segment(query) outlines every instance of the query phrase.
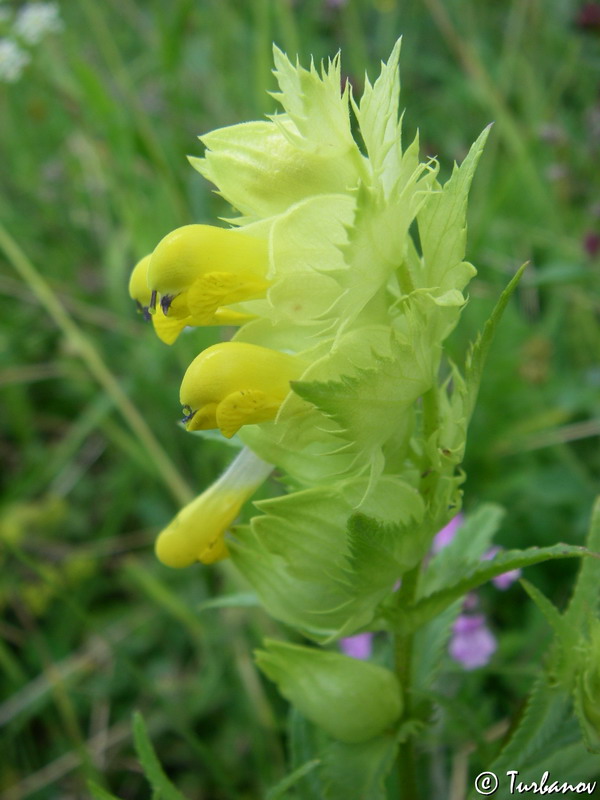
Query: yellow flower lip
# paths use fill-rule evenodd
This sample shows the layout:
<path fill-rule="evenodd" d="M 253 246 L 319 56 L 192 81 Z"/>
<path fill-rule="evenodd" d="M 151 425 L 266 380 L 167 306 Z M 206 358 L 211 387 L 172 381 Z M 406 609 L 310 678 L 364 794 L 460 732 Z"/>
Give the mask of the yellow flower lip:
<path fill-rule="evenodd" d="M 180 395 L 184 416 L 183 421 L 189 431 L 218 428 L 225 437 L 230 438 L 244 425 L 274 420 L 282 403 L 291 390 L 290 382 L 300 377 L 306 366 L 298 357 L 256 345 L 240 342 L 226 342 L 206 348 L 191 364 L 185 374 L 181 386 Z"/>

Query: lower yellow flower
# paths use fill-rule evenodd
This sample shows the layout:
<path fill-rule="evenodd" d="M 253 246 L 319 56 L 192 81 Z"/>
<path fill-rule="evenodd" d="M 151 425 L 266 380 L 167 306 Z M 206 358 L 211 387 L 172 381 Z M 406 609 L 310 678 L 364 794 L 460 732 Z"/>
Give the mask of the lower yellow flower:
<path fill-rule="evenodd" d="M 199 224 L 182 226 L 161 239 L 152 255 L 148 267 L 148 282 L 153 301 L 150 305 L 150 313 L 154 313 L 158 300 L 164 315 L 175 320 L 185 321 L 183 325 L 241 324 L 249 319 L 247 315 L 227 309 L 229 305 L 264 296 L 270 284 L 265 277 L 268 265 L 268 246 L 267 241 L 232 230 Z"/>
<path fill-rule="evenodd" d="M 224 538 L 226 532 L 238 515 L 242 506 L 265 480 L 273 469 L 273 465 L 262 460 L 248 448 L 244 448 L 226 471 L 217 481 L 198 497 L 182 509 L 172 521 L 160 534 L 156 543 L 156 554 L 160 561 L 169 567 L 186 567 L 197 561 L 209 564 L 227 557 L 228 553 Z"/>
<path fill-rule="evenodd" d="M 189 431 L 217 428 L 229 439 L 244 425 L 273 420 L 290 389 L 290 381 L 298 379 L 306 367 L 303 361 L 297 357 L 252 344 L 237 342 L 226 342 L 209 347 L 196 357 L 186 372 L 181 385 L 180 399 L 184 409 L 184 422 Z"/>

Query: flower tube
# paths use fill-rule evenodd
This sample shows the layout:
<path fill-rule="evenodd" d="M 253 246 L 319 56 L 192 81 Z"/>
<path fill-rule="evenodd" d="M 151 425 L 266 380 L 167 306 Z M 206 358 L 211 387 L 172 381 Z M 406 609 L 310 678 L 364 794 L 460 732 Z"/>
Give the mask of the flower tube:
<path fill-rule="evenodd" d="M 160 533 L 156 543 L 156 555 L 162 563 L 171 567 L 186 567 L 197 561 L 209 564 L 227 557 L 228 553 L 224 539 L 225 533 L 238 515 L 243 505 L 264 481 L 273 469 L 273 465 L 265 462 L 248 449 L 244 448 L 221 477 L 204 492 L 182 509 L 166 528 Z"/>

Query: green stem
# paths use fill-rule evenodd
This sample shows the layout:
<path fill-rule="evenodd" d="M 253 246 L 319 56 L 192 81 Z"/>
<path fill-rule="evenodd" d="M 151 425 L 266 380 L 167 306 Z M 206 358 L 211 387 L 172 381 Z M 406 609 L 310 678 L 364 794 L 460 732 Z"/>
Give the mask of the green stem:
<path fill-rule="evenodd" d="M 426 443 L 431 436 L 439 429 L 439 405 L 438 388 L 435 383 L 422 397 L 423 411 L 423 437 Z"/>
<path fill-rule="evenodd" d="M 413 710 L 413 700 L 411 692 L 413 641 L 414 633 L 400 629 L 395 636 L 395 668 L 398 679 L 404 690 L 405 702 L 405 718 L 410 720 Z M 410 734 L 405 741 L 400 744 L 397 760 L 398 774 L 402 800 L 418 800 L 418 791 L 414 739 Z M 398 607 L 405 607 L 413 602 L 416 596 L 421 565 L 419 564 L 403 576 L 402 585 L 397 594 Z"/>
<path fill-rule="evenodd" d="M 137 409 L 106 365 L 99 352 L 81 330 L 65 309 L 50 286 L 4 227 L 0 223 L 0 246 L 9 261 L 27 284 L 86 365 L 92 375 L 112 399 L 133 432 L 139 439 L 145 448 L 165 483 L 179 503 L 184 504 L 192 499 L 193 493 L 168 456 Z"/>

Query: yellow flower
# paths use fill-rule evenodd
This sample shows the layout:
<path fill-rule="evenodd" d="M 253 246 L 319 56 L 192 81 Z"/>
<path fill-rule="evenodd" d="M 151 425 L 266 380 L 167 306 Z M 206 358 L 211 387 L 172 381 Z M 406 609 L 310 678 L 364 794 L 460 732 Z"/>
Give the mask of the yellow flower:
<path fill-rule="evenodd" d="M 264 296 L 270 284 L 265 277 L 268 264 L 268 246 L 266 241 L 231 230 L 197 224 L 184 226 L 170 233 L 161 240 L 152 254 L 148 267 L 148 284 L 151 294 L 150 313 L 154 313 L 158 300 L 164 315 L 179 322 L 180 326 L 193 325 L 241 324 L 251 317 L 224 307 L 240 302 Z"/>
<path fill-rule="evenodd" d="M 173 297 L 169 295 L 163 296 L 156 290 L 150 290 L 148 273 L 154 253 L 150 253 L 135 264 L 129 280 L 129 296 L 136 302 L 139 312 L 144 315 L 144 320 L 151 320 L 157 337 L 166 344 L 173 344 L 183 329 L 189 326 L 196 327 L 203 325 L 241 325 L 253 317 L 223 308 L 216 308 L 209 322 L 206 315 L 192 315 L 187 307 L 185 292 Z M 167 259 L 167 250 L 174 259 L 176 250 L 170 244 L 159 253 L 160 258 Z M 208 225 L 188 225 L 187 228 L 208 228 Z M 155 313 L 157 303 L 165 313 Z M 179 232 L 175 231 L 165 238 L 167 240 Z M 207 285 L 212 278 L 205 276 Z M 253 238 L 252 242 L 261 241 Z M 194 292 L 200 288 L 195 286 Z M 205 302 L 209 299 L 207 294 Z M 250 238 L 246 236 L 244 241 Z M 212 273 L 213 277 L 218 273 Z"/>
<path fill-rule="evenodd" d="M 160 339 L 167 344 L 172 344 L 185 326 L 195 324 L 189 319 L 179 319 L 166 316 L 162 314 L 150 314 L 150 306 L 155 302 L 148 284 L 148 269 L 152 254 L 148 254 L 138 262 L 131 273 L 129 284 L 129 293 L 131 298 L 135 300 L 139 311 L 146 321 L 152 321 L 155 332 Z"/>
<path fill-rule="evenodd" d="M 147 276 L 151 253 L 137 262 L 131 274 L 129 282 L 129 295 L 136 303 L 139 311 L 143 314 L 145 319 L 150 319 L 149 308 L 151 301 L 151 292 L 148 286 Z"/>
<path fill-rule="evenodd" d="M 156 554 L 161 562 L 170 567 L 186 567 L 197 561 L 209 564 L 227 557 L 228 553 L 224 538 L 226 532 L 238 515 L 242 506 L 252 495 L 273 469 L 273 465 L 265 462 L 245 447 L 227 470 L 213 485 L 181 510 L 168 526 L 160 534 L 156 543 Z"/>
<path fill-rule="evenodd" d="M 241 342 L 226 342 L 209 347 L 196 357 L 187 370 L 181 384 L 180 399 L 184 409 L 184 422 L 189 431 L 217 428 L 229 439 L 244 425 L 273 420 L 290 389 L 290 381 L 298 379 L 306 366 L 299 358 L 263 347 Z"/>

